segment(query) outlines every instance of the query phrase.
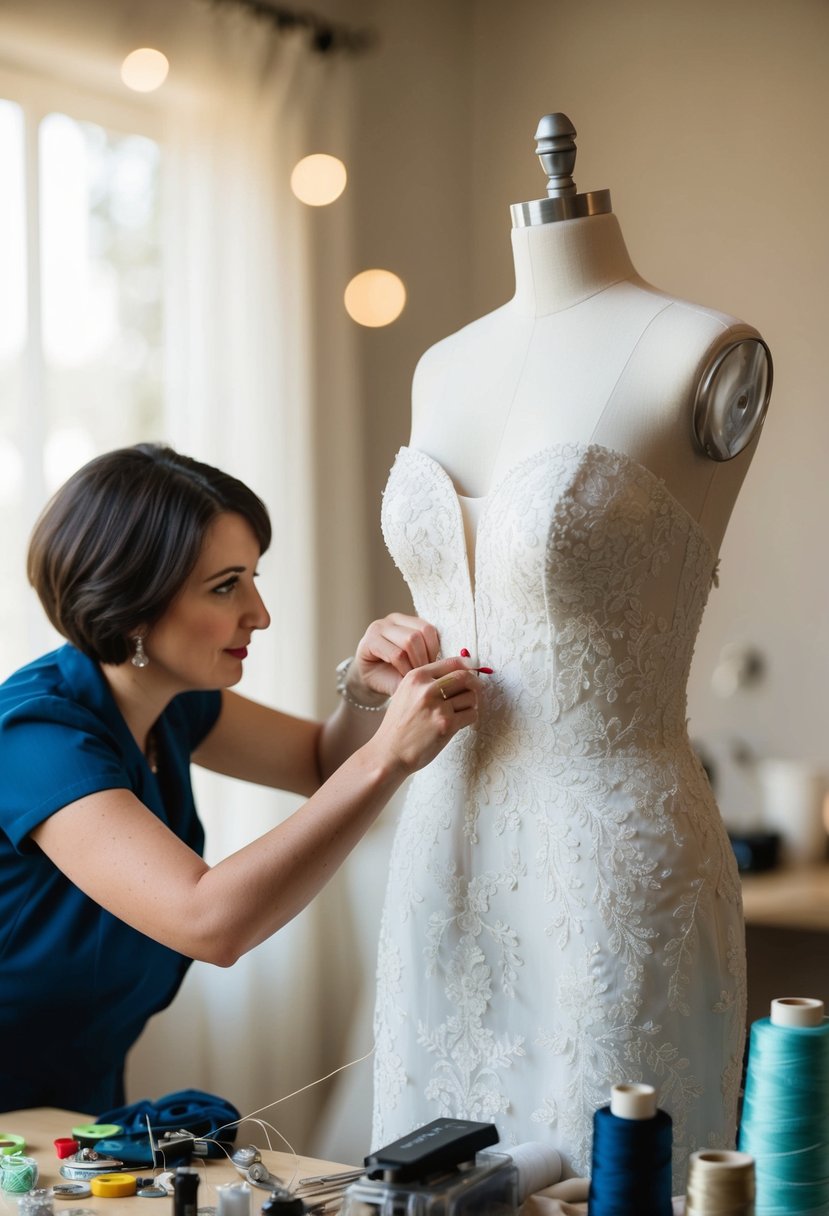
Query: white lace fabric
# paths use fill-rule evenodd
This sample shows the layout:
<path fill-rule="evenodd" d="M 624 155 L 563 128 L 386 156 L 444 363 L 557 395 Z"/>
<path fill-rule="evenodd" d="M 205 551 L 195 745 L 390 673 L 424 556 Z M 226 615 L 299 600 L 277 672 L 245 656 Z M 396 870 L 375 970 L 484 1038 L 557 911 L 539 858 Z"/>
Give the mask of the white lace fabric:
<path fill-rule="evenodd" d="M 379 948 L 373 1143 L 379 1146 L 438 1116 L 494 1121 L 505 1144 L 545 1139 L 561 1151 L 568 1174 L 589 1173 L 593 1115 L 617 1081 L 649 1081 L 674 1122 L 674 1194 L 683 1186 L 689 1151 L 733 1145 L 744 1033 L 745 975 L 740 889 L 734 857 L 707 781 L 687 738 L 685 692 L 693 647 L 717 562 L 703 531 L 655 475 L 629 457 L 596 444 L 547 447 L 511 470 L 488 495 L 480 515 L 474 571 L 470 571 L 458 495 L 442 466 L 415 448 L 400 449 L 384 495 L 382 520 L 387 546 L 410 587 L 418 614 L 437 625 L 444 655 L 467 647 L 495 672 L 485 680 L 479 726 L 461 733 L 409 786 L 392 853 Z"/>

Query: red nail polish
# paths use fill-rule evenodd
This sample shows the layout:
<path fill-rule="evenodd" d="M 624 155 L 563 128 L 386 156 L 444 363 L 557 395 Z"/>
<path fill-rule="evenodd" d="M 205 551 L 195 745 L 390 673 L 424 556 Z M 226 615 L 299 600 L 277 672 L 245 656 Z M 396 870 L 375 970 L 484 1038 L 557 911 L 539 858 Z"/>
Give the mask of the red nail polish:
<path fill-rule="evenodd" d="M 464 647 L 460 652 L 460 657 L 467 658 L 471 657 L 468 649 Z"/>
<path fill-rule="evenodd" d="M 486 667 L 481 667 L 474 669 L 478 672 L 484 674 L 493 674 L 493 668 L 484 666 Z"/>

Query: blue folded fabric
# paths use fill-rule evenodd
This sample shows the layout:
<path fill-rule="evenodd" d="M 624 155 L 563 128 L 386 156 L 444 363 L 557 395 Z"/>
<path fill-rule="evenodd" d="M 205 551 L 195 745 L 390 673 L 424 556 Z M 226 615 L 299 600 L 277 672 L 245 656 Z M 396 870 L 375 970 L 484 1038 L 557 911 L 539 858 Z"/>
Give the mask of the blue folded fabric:
<path fill-rule="evenodd" d="M 96 1122 L 116 1124 L 123 1128 L 123 1134 L 116 1139 L 98 1143 L 96 1147 L 131 1164 L 152 1164 L 152 1158 L 147 1133 L 147 1117 L 156 1141 L 166 1132 L 183 1130 L 191 1133 L 197 1138 L 208 1140 L 207 1157 L 224 1157 L 222 1149 L 209 1141 L 216 1138 L 228 1143 L 235 1142 L 240 1112 L 225 1099 L 199 1090 L 190 1089 L 175 1092 L 152 1101 L 146 1099 L 98 1114 Z M 117 1154 L 113 1151 L 116 1144 L 122 1149 Z"/>

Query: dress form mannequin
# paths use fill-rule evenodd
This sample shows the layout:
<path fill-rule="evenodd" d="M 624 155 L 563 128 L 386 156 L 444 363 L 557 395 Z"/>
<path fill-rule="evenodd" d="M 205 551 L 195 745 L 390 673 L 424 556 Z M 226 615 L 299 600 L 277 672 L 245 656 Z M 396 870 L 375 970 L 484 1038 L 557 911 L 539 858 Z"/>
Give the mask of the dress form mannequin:
<path fill-rule="evenodd" d="M 439 1116 L 496 1122 L 503 1145 L 543 1139 L 561 1154 L 566 1176 L 589 1171 L 593 1114 L 615 1082 L 649 1083 L 673 1120 L 674 1194 L 684 1190 L 687 1154 L 701 1147 L 733 1147 L 745 1025 L 745 969 L 740 888 L 733 851 L 687 732 L 685 686 L 723 532 L 756 443 L 772 380 L 767 350 L 755 330 L 732 317 L 673 298 L 645 283 L 634 271 L 606 191 L 578 196 L 570 178 L 575 148 L 570 121 L 558 114 L 542 121 L 540 147 L 552 170 L 550 198 L 513 206 L 516 291 L 511 301 L 426 352 L 415 375 L 411 442 L 398 455 L 383 498 L 383 530 L 389 548 L 412 591 L 417 613 L 436 624 L 445 655 L 467 650 L 494 671 L 481 688 L 479 721 L 411 781 L 391 855 L 377 970 L 374 1145 L 378 1147 Z"/>
<path fill-rule="evenodd" d="M 450 475 L 462 500 L 470 543 L 475 505 L 511 466 L 539 448 L 561 443 L 595 443 L 626 453 L 654 473 L 701 526 L 717 553 L 759 434 L 771 387 L 771 358 L 757 331 L 734 317 L 671 297 L 646 283 L 634 270 L 606 190 L 577 196 L 571 175 L 575 157 L 574 129 L 563 114 L 544 117 L 536 134 L 543 163 L 550 173 L 549 199 L 513 206 L 512 244 L 517 291 L 507 304 L 432 347 L 420 360 L 414 380 L 411 446 L 431 455 Z M 706 453 L 694 432 L 695 415 L 725 418 L 742 445 L 737 455 L 725 462 Z"/>

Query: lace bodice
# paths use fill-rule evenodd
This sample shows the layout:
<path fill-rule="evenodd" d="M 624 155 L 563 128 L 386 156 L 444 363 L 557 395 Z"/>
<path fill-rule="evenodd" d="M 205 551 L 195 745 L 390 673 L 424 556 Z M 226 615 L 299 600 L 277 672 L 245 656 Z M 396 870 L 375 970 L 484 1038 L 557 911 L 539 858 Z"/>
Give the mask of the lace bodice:
<path fill-rule="evenodd" d="M 461 511 L 453 484 L 441 466 L 417 449 L 401 448 L 384 496 L 382 523 L 387 546 L 413 592 L 417 612 L 440 628 L 444 653 L 457 653 L 464 644 L 498 672 L 502 699 L 532 700 L 532 716 L 545 721 L 549 747 L 569 755 L 599 755 L 627 747 L 661 746 L 685 731 L 685 688 L 695 640 L 717 560 L 700 527 L 654 474 L 627 456 L 595 444 L 546 448 L 514 467 L 489 494 L 481 511 L 474 574 L 469 568 Z"/>

